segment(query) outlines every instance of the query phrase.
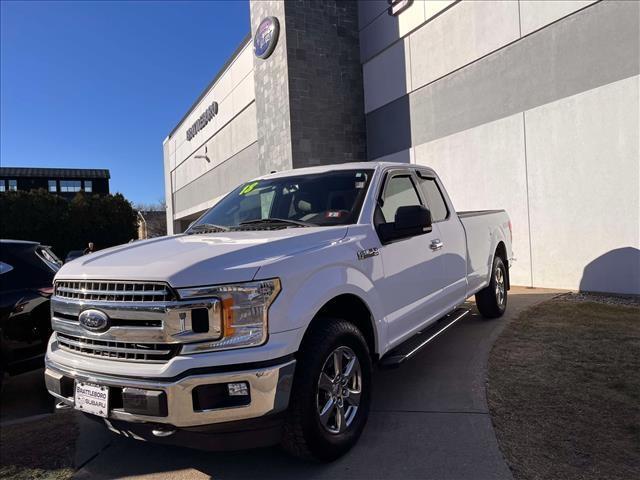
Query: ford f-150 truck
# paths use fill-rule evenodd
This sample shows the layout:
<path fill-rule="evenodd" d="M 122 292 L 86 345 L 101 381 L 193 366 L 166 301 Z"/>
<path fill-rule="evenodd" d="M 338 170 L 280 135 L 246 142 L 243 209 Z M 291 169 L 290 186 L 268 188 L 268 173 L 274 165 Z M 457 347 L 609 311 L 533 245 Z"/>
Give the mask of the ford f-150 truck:
<path fill-rule="evenodd" d="M 267 175 L 239 186 L 195 221 L 185 233 L 122 245 L 84 256 L 63 266 L 56 275 L 51 303 L 53 333 L 47 349 L 45 379 L 47 387 L 62 408 L 73 407 L 104 423 L 112 430 L 136 438 L 213 449 L 233 449 L 281 443 L 291 454 L 330 462 L 354 446 L 367 421 L 371 400 L 373 366 L 399 366 L 468 312 L 460 306 L 474 293 L 480 314 L 488 318 L 501 316 L 506 309 L 512 239 L 511 224 L 505 211 L 456 212 L 435 171 L 418 165 L 366 162 L 307 168 Z"/>

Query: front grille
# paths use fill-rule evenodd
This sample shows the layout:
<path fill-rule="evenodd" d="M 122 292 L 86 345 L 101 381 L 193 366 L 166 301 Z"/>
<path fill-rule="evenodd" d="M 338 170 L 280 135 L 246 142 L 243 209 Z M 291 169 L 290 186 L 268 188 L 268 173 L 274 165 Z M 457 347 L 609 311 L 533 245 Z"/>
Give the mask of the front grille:
<path fill-rule="evenodd" d="M 67 351 L 108 359 L 144 362 L 165 362 L 173 357 L 178 353 L 180 346 L 171 344 L 108 341 L 91 339 L 62 334 L 58 332 L 56 335 L 60 348 Z"/>
<path fill-rule="evenodd" d="M 157 320 L 145 319 L 146 320 L 115 318 L 110 317 L 109 322 L 109 327 L 129 327 L 144 328 L 149 327 L 158 328 L 162 328 L 163 324 L 162 320 Z M 79 316 L 77 315 L 68 314 L 55 311 L 53 313 L 53 317 L 79 325 Z"/>
<path fill-rule="evenodd" d="M 88 281 L 58 281 L 55 285 L 55 295 L 60 298 L 84 300 L 89 300 L 113 302 L 164 302 L 173 300 L 174 296 L 168 286 L 162 283 L 144 282 Z"/>

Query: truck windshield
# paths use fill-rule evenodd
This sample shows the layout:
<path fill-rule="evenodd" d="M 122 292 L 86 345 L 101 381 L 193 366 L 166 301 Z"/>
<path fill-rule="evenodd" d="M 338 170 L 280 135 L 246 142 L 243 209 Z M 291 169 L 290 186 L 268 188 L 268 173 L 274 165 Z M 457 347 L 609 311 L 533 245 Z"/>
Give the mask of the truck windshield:
<path fill-rule="evenodd" d="M 343 225 L 356 222 L 372 175 L 373 170 L 337 170 L 320 174 L 292 176 L 252 181 L 241 185 L 216 204 L 188 229 L 187 233 L 197 233 L 207 231 L 274 229 L 293 227 Z"/>

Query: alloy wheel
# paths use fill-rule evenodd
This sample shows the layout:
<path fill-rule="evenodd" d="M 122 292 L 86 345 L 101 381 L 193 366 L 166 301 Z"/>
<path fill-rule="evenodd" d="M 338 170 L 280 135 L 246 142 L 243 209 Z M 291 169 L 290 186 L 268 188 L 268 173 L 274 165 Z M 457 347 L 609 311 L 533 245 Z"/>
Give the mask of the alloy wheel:
<path fill-rule="evenodd" d="M 503 306 L 505 299 L 505 280 L 504 273 L 501 267 L 497 267 L 495 273 L 495 293 L 497 302 L 499 306 Z"/>
<path fill-rule="evenodd" d="M 350 347 L 340 346 L 333 351 L 326 359 L 322 368 L 318 382 L 317 395 L 317 411 L 320 422 L 327 431 L 333 434 L 339 434 L 343 432 L 351 425 L 357 414 L 362 393 L 362 373 L 360 363 L 356 354 Z"/>

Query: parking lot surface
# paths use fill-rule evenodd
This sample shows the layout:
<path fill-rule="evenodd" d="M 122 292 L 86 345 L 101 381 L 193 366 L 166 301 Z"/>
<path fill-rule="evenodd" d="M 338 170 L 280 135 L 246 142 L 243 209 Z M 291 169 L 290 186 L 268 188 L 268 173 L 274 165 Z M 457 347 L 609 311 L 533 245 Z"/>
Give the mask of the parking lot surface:
<path fill-rule="evenodd" d="M 330 464 L 312 464 L 293 459 L 276 448 L 237 452 L 215 453 L 147 443 L 111 435 L 99 424 L 79 416 L 80 432 L 76 450 L 77 478 L 163 478 L 180 479 L 203 478 L 252 478 L 375 479 L 379 478 L 490 479 L 510 479 L 511 474 L 498 447 L 488 410 L 485 391 L 487 360 L 492 344 L 506 323 L 528 307 L 551 298 L 559 292 L 550 290 L 515 288 L 510 291 L 508 311 L 502 319 L 485 320 L 475 312 L 452 327 L 413 359 L 398 369 L 377 371 L 374 375 L 374 400 L 368 424 L 358 444 L 348 455 Z"/>
<path fill-rule="evenodd" d="M 37 370 L 6 379 L 2 390 L 0 414 L 0 424 L 5 425 L 21 422 L 28 418 L 35 419 L 42 415 L 51 414 L 54 410 L 54 403 L 53 399 L 46 390 L 43 379 L 44 369 Z"/>

